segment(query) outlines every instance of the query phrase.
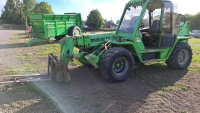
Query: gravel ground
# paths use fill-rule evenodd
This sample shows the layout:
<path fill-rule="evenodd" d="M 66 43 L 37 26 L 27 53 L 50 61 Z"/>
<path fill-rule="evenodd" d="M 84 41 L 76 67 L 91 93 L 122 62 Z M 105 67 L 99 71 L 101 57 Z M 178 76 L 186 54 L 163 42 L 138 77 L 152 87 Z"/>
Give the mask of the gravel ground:
<path fill-rule="evenodd" d="M 11 48 L 7 47 L 10 45 L 8 45 L 9 41 L 9 38 L 13 36 L 15 31 L 13 30 L 0 30 L 0 54 L 1 52 L 0 57 L 0 74 L 1 78 L 2 76 L 7 74 L 6 71 L 7 70 L 9 70 L 13 68 L 13 67 L 18 65 L 20 61 L 16 58 L 11 57 L 15 54 L 15 52 L 16 48 Z"/>
<path fill-rule="evenodd" d="M 0 113 L 14 113 L 12 112 L 19 113 L 31 113 L 29 112 L 35 113 L 33 112 L 39 113 L 43 113 L 60 112 L 60 111 L 51 100 L 47 99 L 49 97 L 44 95 L 46 94 L 44 92 L 39 89 L 34 85 L 33 86 L 34 83 L 11 83 L 7 84 L 0 84 Z M 22 31 L 8 30 L 0 30 L 0 58 L 0 80 L 4 80 L 4 78 L 8 78 L 5 76 L 7 76 L 5 72 L 10 69 L 13 69 L 23 62 L 27 63 L 27 62 L 19 60 L 18 58 L 14 57 L 18 51 L 22 51 L 20 50 L 25 49 L 31 50 L 31 48 L 27 48 L 27 46 L 24 46 L 23 43 L 19 43 L 17 40 L 15 44 L 9 44 L 9 38 L 16 34 L 16 36 L 20 35 L 19 32 L 24 33 Z M 20 47 L 18 46 L 21 45 Z M 16 46 L 18 47 L 13 47 Z"/>
<path fill-rule="evenodd" d="M 9 60 L 9 57 L 8 57 L 11 52 L 12 54 L 12 50 L 10 49 L 5 49 L 5 47 L 4 47 L 7 43 L 9 39 L 10 36 L 12 36 L 13 32 L 12 30 L 0 30 L 0 68 L 1 66 L 0 73 L 1 77 L 5 74 L 3 70 L 6 69 L 3 67 L 10 67 L 8 66 L 12 65 L 13 62 Z M 0 105 L 1 105 L 9 101 L 12 101 L 8 98 L 10 97 L 7 97 L 5 92 L 1 91 L 0 92 Z"/>
<path fill-rule="evenodd" d="M 0 66 L 1 68 L 8 67 L 9 67 L 13 64 L 15 63 L 11 60 L 10 61 L 10 57 L 9 57 L 12 52 L 13 54 L 13 50 L 11 49 L 6 48 L 5 46 L 7 45 L 9 38 L 10 37 L 13 35 L 13 31 L 11 30 L 0 30 Z M 2 68 L 1 70 L 3 71 L 0 71 L 0 75 L 3 75 L 4 73 Z"/>

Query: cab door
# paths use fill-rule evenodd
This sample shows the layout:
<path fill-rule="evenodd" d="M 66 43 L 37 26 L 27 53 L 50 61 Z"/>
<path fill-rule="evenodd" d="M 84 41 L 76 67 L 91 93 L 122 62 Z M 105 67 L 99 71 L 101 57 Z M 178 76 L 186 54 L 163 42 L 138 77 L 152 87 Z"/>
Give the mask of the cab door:
<path fill-rule="evenodd" d="M 173 3 L 171 2 L 163 2 L 163 8 L 162 10 L 163 14 L 161 29 L 161 37 L 159 45 L 160 48 L 164 48 L 173 47 L 174 44 L 177 37 L 176 34 L 173 33 L 173 26 L 172 28 L 173 22 Z"/>

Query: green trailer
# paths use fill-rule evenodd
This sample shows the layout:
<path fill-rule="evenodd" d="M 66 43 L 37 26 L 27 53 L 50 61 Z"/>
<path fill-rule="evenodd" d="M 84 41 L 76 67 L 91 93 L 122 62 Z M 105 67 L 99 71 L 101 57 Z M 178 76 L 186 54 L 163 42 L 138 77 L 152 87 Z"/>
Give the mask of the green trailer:
<path fill-rule="evenodd" d="M 50 37 L 54 37 L 57 40 L 59 40 L 66 36 L 66 35 L 73 36 L 76 34 L 76 35 L 80 35 L 81 34 L 82 26 L 81 14 L 79 13 L 66 13 L 62 15 L 54 14 L 28 14 L 29 20 L 30 18 L 30 23 L 32 27 L 31 37 L 31 40 L 25 44 L 29 45 L 33 44 L 33 43 L 42 41 L 52 38 Z"/>

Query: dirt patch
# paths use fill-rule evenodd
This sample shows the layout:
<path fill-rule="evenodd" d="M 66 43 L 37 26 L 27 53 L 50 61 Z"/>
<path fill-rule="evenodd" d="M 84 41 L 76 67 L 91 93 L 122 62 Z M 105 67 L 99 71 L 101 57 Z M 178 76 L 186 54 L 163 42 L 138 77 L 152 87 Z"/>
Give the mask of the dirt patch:
<path fill-rule="evenodd" d="M 52 112 L 75 113 L 143 113 L 156 112 L 158 113 L 163 112 L 170 113 L 168 112 L 181 113 L 198 113 L 200 110 L 200 75 L 198 72 L 194 72 L 190 70 L 193 66 L 186 70 L 171 70 L 162 62 L 160 63 L 154 63 L 143 65 L 139 64 L 135 66 L 130 78 L 124 82 L 115 84 L 109 83 L 102 78 L 99 70 L 89 66 L 75 66 L 70 63 L 70 72 L 72 80 L 68 83 L 57 83 L 56 81 L 36 82 L 25 84 L 7 84 L 1 85 L 0 98 L 0 112 L 38 112 L 47 113 Z M 47 57 L 41 58 L 43 57 L 37 57 L 37 49 L 41 49 L 36 46 L 30 47 L 19 45 L 11 47 L 11 45 L 17 45 L 14 43 L 22 43 L 17 40 L 10 45 L 0 42 L 0 52 L 7 56 L 15 56 L 16 52 L 27 51 L 31 51 L 35 54 L 34 61 L 24 60 L 20 60 L 26 57 L 15 57 L 11 59 L 9 57 L 1 56 L 0 68 L 5 68 L 4 64 L 10 63 L 7 67 L 11 69 L 20 62 L 23 63 L 30 63 L 40 69 L 32 70 L 36 73 L 41 72 L 47 72 Z M 4 31 L 5 34 L 11 34 L 14 32 Z M 31 71 L 27 71 L 27 73 L 32 73 Z M 27 57 L 32 56 L 26 54 Z M 45 56 L 49 53 L 44 53 Z M 196 63 L 193 61 L 192 65 Z M 12 35 L 6 35 L 9 37 Z M 19 33 L 15 31 L 14 33 Z M 43 48 L 47 46 L 42 46 Z M 1 73 L 2 77 L 3 73 Z M 11 60 L 4 60 L 9 59 Z"/>

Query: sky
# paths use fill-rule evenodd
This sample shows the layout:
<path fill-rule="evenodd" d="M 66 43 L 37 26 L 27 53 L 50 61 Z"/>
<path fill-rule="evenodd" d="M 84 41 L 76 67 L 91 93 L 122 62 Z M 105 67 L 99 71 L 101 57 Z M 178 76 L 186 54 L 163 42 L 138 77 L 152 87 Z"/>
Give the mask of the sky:
<path fill-rule="evenodd" d="M 94 9 L 98 9 L 102 15 L 104 19 L 110 20 L 112 19 L 115 23 L 117 19 L 118 20 L 119 20 L 125 5 L 129 0 L 37 0 L 35 1 L 40 2 L 44 1 L 47 2 L 51 5 L 53 10 L 55 14 L 63 14 L 67 12 L 72 12 L 81 13 L 83 21 L 84 20 L 86 20 L 88 15 L 89 15 L 90 11 Z M 178 4 L 179 13 L 184 14 L 195 14 L 199 12 L 200 12 L 200 0 L 190 0 L 189 2 L 185 0 L 171 0 L 174 2 Z M 2 10 L 7 0 L 0 0 L 0 10 Z"/>

